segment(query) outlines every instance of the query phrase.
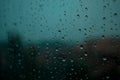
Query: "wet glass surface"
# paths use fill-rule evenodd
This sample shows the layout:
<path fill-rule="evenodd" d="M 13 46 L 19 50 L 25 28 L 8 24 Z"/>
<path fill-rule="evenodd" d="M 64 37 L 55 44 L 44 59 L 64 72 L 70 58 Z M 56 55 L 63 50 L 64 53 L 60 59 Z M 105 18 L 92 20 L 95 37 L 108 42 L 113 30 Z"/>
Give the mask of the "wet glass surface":
<path fill-rule="evenodd" d="M 120 80 L 120 0 L 0 0 L 0 80 Z"/>

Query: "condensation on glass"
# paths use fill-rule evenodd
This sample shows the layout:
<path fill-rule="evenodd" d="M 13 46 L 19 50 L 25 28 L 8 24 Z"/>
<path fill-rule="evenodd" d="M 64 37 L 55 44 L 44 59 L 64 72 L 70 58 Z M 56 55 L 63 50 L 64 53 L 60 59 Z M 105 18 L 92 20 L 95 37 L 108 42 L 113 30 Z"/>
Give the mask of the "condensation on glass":
<path fill-rule="evenodd" d="M 120 0 L 0 0 L 0 80 L 120 80 L 120 22 Z"/>

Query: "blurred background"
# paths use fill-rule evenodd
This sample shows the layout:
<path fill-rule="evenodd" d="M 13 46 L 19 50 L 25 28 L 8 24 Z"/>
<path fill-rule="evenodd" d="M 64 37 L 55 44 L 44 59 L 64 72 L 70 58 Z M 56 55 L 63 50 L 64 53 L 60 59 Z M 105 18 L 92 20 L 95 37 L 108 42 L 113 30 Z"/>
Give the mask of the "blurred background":
<path fill-rule="evenodd" d="M 120 18 L 120 1 L 118 0 L 61 0 L 0 0 L 0 79 L 3 80 L 114 80 L 120 80 L 119 75 L 120 77 Z"/>

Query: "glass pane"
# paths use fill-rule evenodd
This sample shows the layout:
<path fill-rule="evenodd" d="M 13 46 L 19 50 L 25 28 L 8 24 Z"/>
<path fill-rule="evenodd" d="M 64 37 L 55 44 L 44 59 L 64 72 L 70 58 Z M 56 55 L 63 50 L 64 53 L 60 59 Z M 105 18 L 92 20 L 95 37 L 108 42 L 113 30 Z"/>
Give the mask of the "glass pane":
<path fill-rule="evenodd" d="M 120 22 L 120 0 L 0 0 L 0 80 L 120 80 Z"/>

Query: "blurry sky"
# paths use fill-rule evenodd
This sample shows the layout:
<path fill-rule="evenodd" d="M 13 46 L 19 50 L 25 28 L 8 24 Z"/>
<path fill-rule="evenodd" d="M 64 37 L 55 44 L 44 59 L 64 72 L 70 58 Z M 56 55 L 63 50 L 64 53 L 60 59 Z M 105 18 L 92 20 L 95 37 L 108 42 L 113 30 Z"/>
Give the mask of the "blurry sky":
<path fill-rule="evenodd" d="M 30 40 L 34 42 L 37 42 L 45 40 L 59 40 L 69 42 L 73 42 L 80 41 L 84 40 L 88 38 L 99 37 L 103 35 L 108 36 L 116 35 L 120 35 L 120 0 L 0 0 L 0 40 L 7 40 L 7 36 L 8 32 L 18 32 L 25 38 L 23 38 L 25 42 Z"/>

